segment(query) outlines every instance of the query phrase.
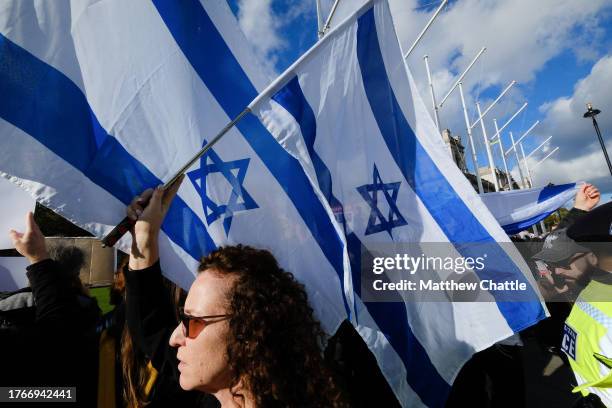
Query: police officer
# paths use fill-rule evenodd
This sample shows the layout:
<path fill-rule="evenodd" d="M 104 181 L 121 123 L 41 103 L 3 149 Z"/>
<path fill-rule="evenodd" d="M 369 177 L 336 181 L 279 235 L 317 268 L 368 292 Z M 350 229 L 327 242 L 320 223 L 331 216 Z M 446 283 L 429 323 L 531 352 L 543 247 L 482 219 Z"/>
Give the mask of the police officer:
<path fill-rule="evenodd" d="M 601 206 L 581 217 L 566 231 L 568 236 L 591 250 L 596 257 L 596 263 L 589 283 L 580 293 L 565 324 L 562 344 L 562 348 L 568 357 L 578 385 L 572 390 L 594 399 L 593 394 L 598 396 L 606 407 L 612 407 L 612 202 Z"/>
<path fill-rule="evenodd" d="M 541 251 L 531 257 L 536 261 L 540 275 L 539 286 L 546 301 L 562 301 L 573 302 L 579 293 L 583 290 L 590 280 L 590 274 L 597 261 L 590 249 L 580 245 L 567 236 L 567 229 L 560 229 L 549 234 L 543 243 Z M 562 318 L 565 320 L 567 314 Z"/>

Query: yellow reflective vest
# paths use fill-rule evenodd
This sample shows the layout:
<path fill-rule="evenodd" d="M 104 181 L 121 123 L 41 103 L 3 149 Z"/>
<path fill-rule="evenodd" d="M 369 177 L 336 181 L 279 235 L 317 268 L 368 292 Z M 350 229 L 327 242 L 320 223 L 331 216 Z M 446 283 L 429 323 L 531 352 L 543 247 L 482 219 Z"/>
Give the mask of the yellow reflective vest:
<path fill-rule="evenodd" d="M 567 355 L 578 385 L 572 392 L 580 392 L 584 395 L 591 393 L 597 394 L 605 405 L 612 408 L 612 274 L 599 280 L 593 279 L 581 293 L 565 323 L 561 347 Z"/>

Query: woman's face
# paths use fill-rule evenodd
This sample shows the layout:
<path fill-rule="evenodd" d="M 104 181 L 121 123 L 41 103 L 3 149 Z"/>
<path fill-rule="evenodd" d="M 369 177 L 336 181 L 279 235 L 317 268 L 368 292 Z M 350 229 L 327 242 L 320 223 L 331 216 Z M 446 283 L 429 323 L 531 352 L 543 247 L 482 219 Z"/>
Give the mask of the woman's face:
<path fill-rule="evenodd" d="M 181 322 L 175 329 L 170 339 L 170 346 L 178 348 L 177 355 L 179 362 L 178 369 L 180 373 L 180 386 L 185 390 L 198 390 L 209 393 L 213 393 L 230 386 L 230 380 L 226 350 L 229 333 L 228 319 L 209 319 L 197 337 L 192 339 L 185 336 L 185 330 Z M 221 275 L 212 270 L 208 269 L 199 274 L 189 290 L 184 309 L 185 314 L 192 316 L 228 315 L 228 296 L 235 279 L 230 275 Z"/>

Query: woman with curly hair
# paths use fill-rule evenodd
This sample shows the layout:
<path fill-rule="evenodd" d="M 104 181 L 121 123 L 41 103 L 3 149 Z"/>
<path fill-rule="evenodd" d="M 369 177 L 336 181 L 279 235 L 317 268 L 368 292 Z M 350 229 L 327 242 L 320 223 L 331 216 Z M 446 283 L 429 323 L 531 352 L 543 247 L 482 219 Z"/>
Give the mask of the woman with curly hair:
<path fill-rule="evenodd" d="M 215 397 L 223 407 L 341 407 L 346 405 L 323 359 L 321 348 L 325 338 L 319 323 L 314 317 L 304 287 L 288 272 L 283 270 L 270 252 L 239 245 L 217 249 L 202 260 L 198 275 L 190 289 L 178 324 L 172 333 L 169 343 L 174 349 L 160 351 L 160 344 L 152 344 L 148 346 L 153 364 L 158 364 L 160 373 L 176 371 L 181 389 L 188 391 L 199 391 Z M 168 321 L 172 313 L 160 311 L 153 318 L 146 306 L 130 304 L 130 287 L 143 304 L 150 303 L 149 309 L 157 307 L 152 303 L 160 304 L 154 293 L 144 297 L 142 291 L 155 286 L 148 275 L 161 277 L 157 239 L 161 223 L 178 186 L 164 194 L 161 189 L 148 190 L 134 200 L 128 208 L 128 215 L 137 221 L 133 232 L 133 245 L 126 277 L 128 293 L 128 321 L 144 321 L 132 333 L 135 339 L 164 337 L 159 326 Z M 174 362 L 174 370 L 167 370 L 169 360 Z"/>

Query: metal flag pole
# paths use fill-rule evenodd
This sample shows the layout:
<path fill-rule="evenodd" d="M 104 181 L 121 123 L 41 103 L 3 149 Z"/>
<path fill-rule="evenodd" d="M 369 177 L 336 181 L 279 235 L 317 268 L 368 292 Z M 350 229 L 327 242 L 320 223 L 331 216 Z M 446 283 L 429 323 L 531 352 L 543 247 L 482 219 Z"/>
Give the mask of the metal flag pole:
<path fill-rule="evenodd" d="M 478 190 L 480 194 L 484 193 L 482 182 L 480 175 L 474 142 L 471 129 L 466 105 L 463 90 L 462 83 L 459 81 L 458 85 L 466 126 L 470 146 L 472 161 L 477 180 Z"/>
<path fill-rule="evenodd" d="M 422 38 L 426 32 L 430 27 L 433 23 L 448 1 L 449 0 L 443 0 L 439 7 L 438 8 L 425 26 L 415 40 L 412 45 L 409 49 L 404 55 L 404 59 L 405 59 L 410 55 Z"/>
<path fill-rule="evenodd" d="M 525 132 L 523 134 L 516 142 L 515 144 L 514 141 L 512 145 L 505 153 L 507 156 L 511 150 L 516 148 L 514 147 L 523 140 L 539 123 L 539 120 L 538 120 Z"/>
<path fill-rule="evenodd" d="M 482 121 L 483 116 L 479 102 L 476 102 L 477 109 L 479 116 L 479 120 L 481 124 L 482 133 L 487 155 L 489 166 L 493 179 L 494 183 L 495 191 L 499 191 L 499 185 L 495 168 L 494 162 L 488 137 L 487 138 L 486 128 L 483 119 Z"/>
<path fill-rule="evenodd" d="M 335 13 L 338 6 L 340 0 L 335 0 L 329 15 L 326 20 L 325 24 L 321 30 L 321 37 L 318 38 L 322 38 L 329 29 L 330 27 L 331 21 Z"/>
<path fill-rule="evenodd" d="M 599 141 L 602 149 L 603 154 L 609 170 L 609 171 L 612 176 L 612 167 L 602 135 L 595 117 L 602 112 L 598 109 L 594 109 L 591 103 L 586 103 L 587 110 L 582 117 L 587 118 L 591 118 Z"/>
<path fill-rule="evenodd" d="M 483 53 L 486 51 L 486 47 L 483 47 L 473 59 L 466 69 L 464 71 L 450 89 L 439 104 L 439 108 L 441 108 L 447 99 L 450 95 L 458 86 L 462 81 L 465 76 L 470 70 Z"/>
<path fill-rule="evenodd" d="M 559 147 L 557 147 L 553 150 L 546 156 L 537 163 L 535 164 L 533 168 L 537 167 L 539 165 L 547 159 L 559 149 Z M 544 220 L 540 221 L 540 225 L 542 229 L 543 233 L 545 233 L 547 232 L 546 227 L 543 221 Z M 534 151 L 539 149 L 540 147 L 539 147 L 534 150 Z M 550 137 L 546 140 L 548 141 L 550 138 Z M 529 156 L 530 155 L 526 156 L 529 157 Z"/>
<path fill-rule="evenodd" d="M 317 22 L 317 33 L 318 39 L 322 38 L 324 34 L 323 30 L 322 11 L 321 4 L 321 0 L 315 0 L 316 2 Z"/>
<path fill-rule="evenodd" d="M 430 92 L 434 114 L 434 120 L 439 134 L 443 139 L 439 115 L 439 109 L 437 105 L 433 83 L 430 69 L 428 61 L 429 57 L 425 54 L 424 58 Z M 452 159 L 453 156 L 452 149 L 450 139 L 447 148 L 448 152 Z"/>
<path fill-rule="evenodd" d="M 528 166 L 527 159 L 532 156 L 535 152 L 539 151 L 552 137 L 553 136 L 549 136 L 549 137 L 531 152 L 525 156 L 522 145 L 521 143 L 521 148 L 524 158 L 525 163 L 527 168 L 528 174 L 532 188 L 533 186 L 533 178 Z M 548 232 L 546 226 L 543 220 L 540 221 L 540 226 L 541 230 L 544 234 Z"/>
<path fill-rule="evenodd" d="M 495 138 L 499 136 L 500 137 L 501 133 L 518 115 L 521 112 L 527 107 L 528 103 L 526 101 L 513 115 L 501 128 L 497 129 L 496 128 L 496 132 L 489 140 L 494 143 Z"/>
<path fill-rule="evenodd" d="M 163 184 L 162 190 L 166 190 L 174 184 L 183 174 L 188 169 L 200 158 L 248 113 L 252 110 L 248 107 L 221 129 L 222 130 L 200 150 L 182 167 L 177 171 L 169 181 Z M 128 217 L 125 217 L 122 221 L 109 232 L 101 241 L 103 247 L 113 247 L 120 238 L 131 229 L 135 222 Z"/>
<path fill-rule="evenodd" d="M 493 118 L 494 126 L 495 124 L 496 134 L 498 134 L 499 135 L 497 141 L 491 143 L 498 143 L 501 156 L 508 183 L 509 189 L 509 190 L 513 190 L 512 182 L 512 178 L 510 173 L 508 169 L 507 162 L 504 153 L 501 135 L 500 133 L 500 129 L 498 127 L 497 120 Z"/>
<path fill-rule="evenodd" d="M 559 149 L 559 147 L 555 147 L 551 152 L 538 162 L 534 165 L 534 168 L 538 166 L 547 159 Z"/>
<path fill-rule="evenodd" d="M 529 188 L 533 188 L 533 184 L 530 171 L 526 160 L 523 148 L 523 144 L 521 142 L 520 146 L 527 173 L 527 180 L 529 184 Z M 537 236 L 539 236 L 538 228 L 537 227 L 537 223 L 532 225 L 532 229 L 533 233 Z M 542 233 L 545 233 L 545 228 L 542 227 L 542 225 L 541 224 L 542 231 Z"/>
<path fill-rule="evenodd" d="M 489 106 L 472 125 L 469 126 L 473 129 L 479 121 L 480 122 L 488 113 L 494 106 L 516 83 L 517 82 L 513 80 L 500 94 Z"/>
<path fill-rule="evenodd" d="M 541 148 L 553 137 L 551 136 L 548 137 L 548 138 L 537 147 L 531 152 L 528 154 L 527 154 L 526 158 L 528 158 L 538 151 Z"/>
<path fill-rule="evenodd" d="M 436 100 L 433 82 L 429 65 L 428 60 L 429 58 L 427 54 L 424 57 L 425 64 L 428 80 L 434 113 L 434 117 L 435 123 L 439 133 L 441 134 L 442 131 L 441 128 L 439 116 L 439 109 Z"/>
<path fill-rule="evenodd" d="M 529 183 L 529 188 L 533 188 L 533 181 L 531 173 L 527 162 L 527 158 L 525 155 L 523 145 L 524 144 L 520 143 L 521 155 L 522 153 L 523 160 L 527 173 L 527 179 Z M 547 231 L 543 223 L 543 221 L 540 221 L 540 228 L 543 234 Z M 538 231 L 535 223 L 532 227 L 533 231 L 536 235 L 538 235 Z"/>
<path fill-rule="evenodd" d="M 533 182 L 530 170 L 527 162 L 527 158 L 524 151 L 523 145 L 524 144 L 520 143 L 520 147 L 522 158 L 523 156 L 523 161 L 527 174 L 527 179 L 529 183 L 529 188 L 532 188 L 533 186 Z"/>
<path fill-rule="evenodd" d="M 521 167 L 521 165 L 518 153 L 518 149 L 516 148 L 516 144 L 514 140 L 513 133 L 509 132 L 512 144 L 512 148 L 510 149 L 514 149 L 515 154 L 518 168 L 521 180 L 521 183 L 525 189 L 525 181 L 523 173 Z"/>
<path fill-rule="evenodd" d="M 522 143 L 520 143 L 520 148 L 527 174 L 528 188 L 532 188 L 533 187 L 533 183 L 530 170 L 527 162 Z M 537 236 L 539 235 L 537 227 L 537 224 L 533 224 L 535 225 L 532 225 L 532 229 L 533 233 Z M 546 232 L 545 231 L 543 227 L 542 229 L 542 233 Z"/>
<path fill-rule="evenodd" d="M 509 190 L 513 190 L 512 179 L 511 174 L 508 169 L 506 158 L 506 156 L 504 153 L 503 143 L 501 133 L 527 106 L 528 104 L 526 101 L 512 116 L 511 118 L 507 120 L 505 124 L 499 129 L 496 119 L 493 119 L 496 131 L 496 134 L 489 139 L 491 144 L 498 143 L 500 152 L 504 166 L 508 183 Z"/>

